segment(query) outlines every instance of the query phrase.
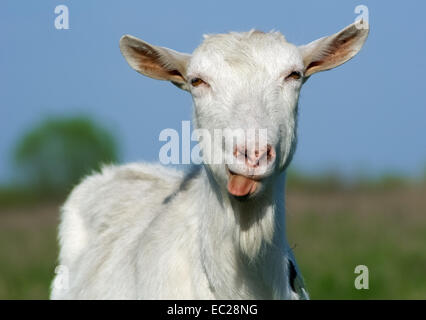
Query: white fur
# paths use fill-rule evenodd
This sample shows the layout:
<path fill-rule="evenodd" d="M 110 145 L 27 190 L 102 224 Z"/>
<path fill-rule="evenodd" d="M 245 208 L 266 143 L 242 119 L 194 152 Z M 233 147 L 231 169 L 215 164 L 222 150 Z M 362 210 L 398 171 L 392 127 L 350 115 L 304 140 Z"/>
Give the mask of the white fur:
<path fill-rule="evenodd" d="M 210 130 L 232 128 L 267 128 L 269 142 L 277 151 L 277 159 L 269 168 L 256 196 L 245 201 L 238 201 L 229 194 L 226 187 L 228 175 L 224 164 L 194 166 L 185 173 L 156 165 L 138 164 L 105 167 L 101 172 L 88 177 L 75 188 L 63 207 L 59 238 L 61 248 L 59 260 L 69 271 L 69 288 L 53 286 L 51 299 L 304 299 L 308 297 L 285 235 L 285 206 L 284 199 L 285 171 L 295 149 L 296 141 L 297 106 L 300 89 L 306 78 L 288 79 L 288 75 L 293 71 L 309 74 L 343 63 L 354 55 L 353 50 L 359 50 L 367 35 L 360 33 L 349 54 L 341 55 L 341 60 L 328 61 L 327 56 L 336 53 L 332 39 L 321 46 L 317 44 L 299 48 L 287 42 L 281 34 L 276 32 L 266 33 L 252 31 L 244 33 L 235 33 L 206 36 L 204 41 L 191 56 L 155 46 L 130 36 L 123 37 L 120 43 L 121 50 L 131 66 L 141 73 L 157 79 L 169 80 L 192 94 L 194 102 L 194 127 Z M 209 84 L 191 88 L 190 80 L 195 77 L 201 78 Z M 322 65 L 311 70 L 312 57 L 320 57 Z M 297 275 L 291 279 L 290 262 L 296 267 Z"/>

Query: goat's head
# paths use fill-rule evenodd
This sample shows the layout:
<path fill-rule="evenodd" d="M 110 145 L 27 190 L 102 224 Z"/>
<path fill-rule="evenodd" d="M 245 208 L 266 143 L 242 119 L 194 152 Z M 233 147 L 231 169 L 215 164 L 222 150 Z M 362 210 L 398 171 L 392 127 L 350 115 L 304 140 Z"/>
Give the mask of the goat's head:
<path fill-rule="evenodd" d="M 354 24 L 331 36 L 322 38 L 303 46 L 298 47 L 286 41 L 283 35 L 277 32 L 266 33 L 255 31 L 206 36 L 203 42 L 191 55 L 177 52 L 167 48 L 155 46 L 131 36 L 123 36 L 120 42 L 120 48 L 129 65 L 139 72 L 154 79 L 166 80 L 191 93 L 194 103 L 194 127 L 204 129 L 208 133 L 210 140 L 202 134 L 201 143 L 204 160 L 219 186 L 239 199 L 250 199 L 265 191 L 280 171 L 284 170 L 291 160 L 296 144 L 297 107 L 299 94 L 302 84 L 314 73 L 333 68 L 347 61 L 359 52 L 367 37 L 368 30 L 363 23 L 362 28 Z M 223 161 L 216 161 L 219 150 Z"/>

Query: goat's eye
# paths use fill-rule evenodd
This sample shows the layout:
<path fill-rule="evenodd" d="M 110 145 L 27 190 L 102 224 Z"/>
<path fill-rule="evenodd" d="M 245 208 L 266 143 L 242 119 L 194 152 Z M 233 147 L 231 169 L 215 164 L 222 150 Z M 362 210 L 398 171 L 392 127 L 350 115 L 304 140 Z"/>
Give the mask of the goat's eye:
<path fill-rule="evenodd" d="M 206 84 L 206 82 L 199 78 L 192 78 L 190 82 L 193 87 L 197 87 L 203 84 Z"/>
<path fill-rule="evenodd" d="M 288 76 L 286 76 L 285 80 L 299 80 L 302 76 L 301 72 L 297 71 L 295 71 L 291 72 Z"/>

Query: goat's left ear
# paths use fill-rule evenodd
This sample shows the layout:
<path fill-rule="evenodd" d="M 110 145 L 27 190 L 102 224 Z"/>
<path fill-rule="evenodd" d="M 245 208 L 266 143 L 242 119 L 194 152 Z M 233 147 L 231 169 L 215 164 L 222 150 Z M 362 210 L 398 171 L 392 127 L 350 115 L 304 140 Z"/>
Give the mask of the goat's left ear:
<path fill-rule="evenodd" d="M 163 47 L 155 46 L 135 37 L 128 35 L 124 35 L 120 40 L 120 49 L 128 64 L 135 70 L 144 75 L 155 79 L 171 81 L 175 85 L 184 90 L 189 90 L 186 79 L 186 71 L 189 60 L 191 56 L 188 54 L 182 53 Z"/>
<path fill-rule="evenodd" d="M 304 75 L 307 77 L 317 72 L 328 70 L 336 67 L 344 63 L 349 60 L 357 54 L 363 46 L 367 38 L 369 31 L 369 25 L 364 21 L 352 24 L 336 34 L 326 37 L 321 38 L 306 45 L 298 47 L 302 54 L 305 67 Z"/>

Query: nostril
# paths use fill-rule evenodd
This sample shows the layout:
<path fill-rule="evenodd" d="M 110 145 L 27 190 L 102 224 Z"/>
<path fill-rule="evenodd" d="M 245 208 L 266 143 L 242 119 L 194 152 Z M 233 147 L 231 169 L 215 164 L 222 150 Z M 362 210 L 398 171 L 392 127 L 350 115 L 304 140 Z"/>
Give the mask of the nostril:
<path fill-rule="evenodd" d="M 248 166 L 253 168 L 261 166 L 261 162 L 266 160 L 266 163 L 262 164 L 267 164 L 274 161 L 276 155 L 273 147 L 268 144 L 266 148 L 262 150 L 256 149 L 252 151 L 248 150 L 246 147 L 235 147 L 233 154 L 235 158 L 239 159 Z"/>
<path fill-rule="evenodd" d="M 270 145 L 267 145 L 267 158 L 268 162 L 274 160 L 276 155 L 275 152 L 274 148 Z"/>
<path fill-rule="evenodd" d="M 237 158 L 241 155 L 241 151 L 237 146 L 236 148 L 235 146 L 234 151 L 233 153 L 235 158 Z"/>

